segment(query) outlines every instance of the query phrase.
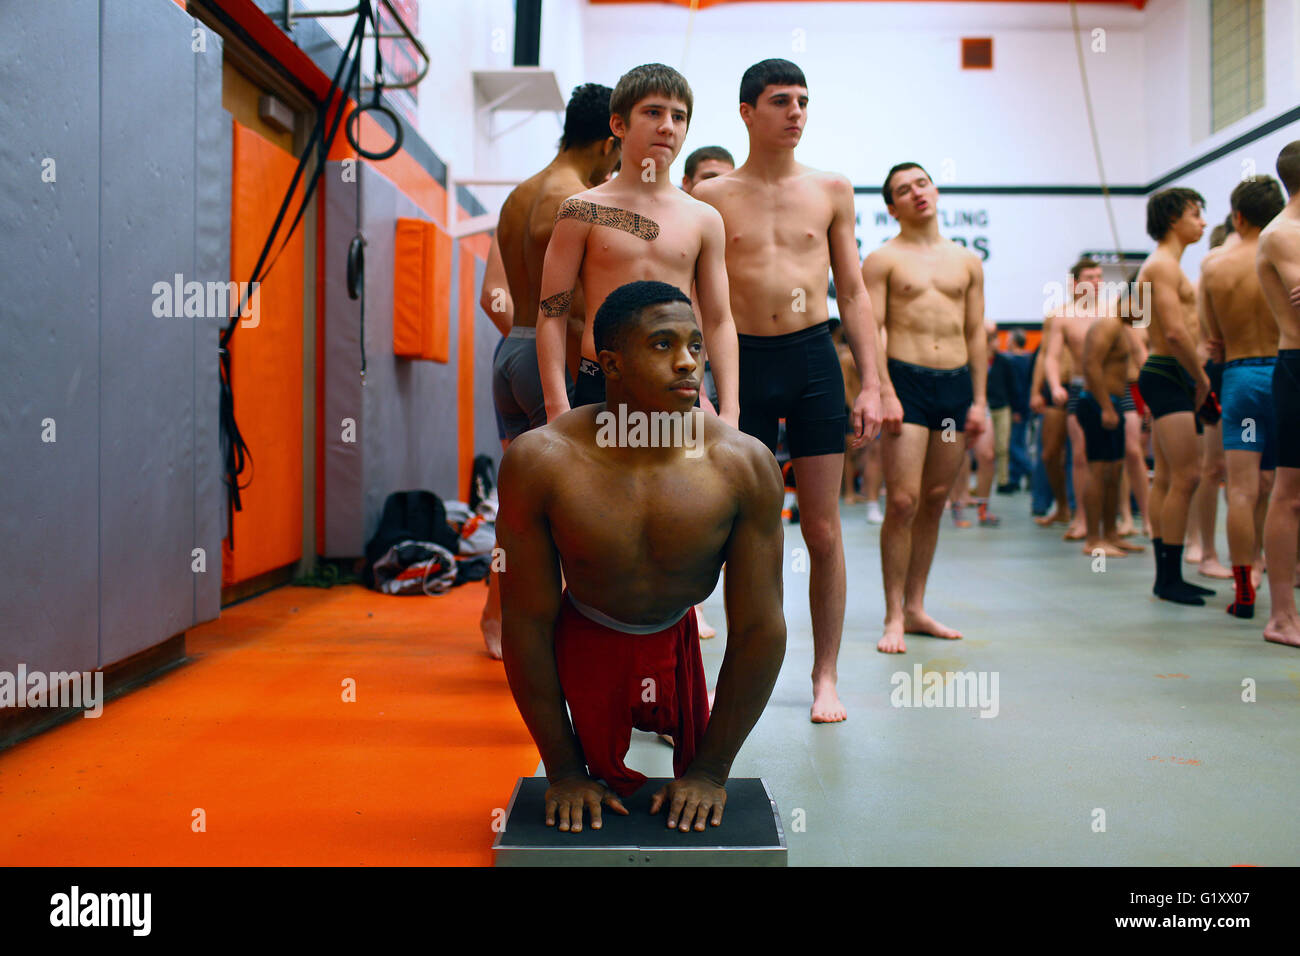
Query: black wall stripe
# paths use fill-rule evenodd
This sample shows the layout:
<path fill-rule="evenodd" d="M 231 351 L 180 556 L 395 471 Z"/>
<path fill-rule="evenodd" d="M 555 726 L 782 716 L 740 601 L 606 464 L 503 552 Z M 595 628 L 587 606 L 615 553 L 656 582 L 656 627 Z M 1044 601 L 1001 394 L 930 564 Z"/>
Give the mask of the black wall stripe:
<path fill-rule="evenodd" d="M 1296 107 L 1154 180 L 1146 186 L 1126 185 L 1108 187 L 1109 194 L 1125 196 L 1146 196 L 1231 153 L 1274 132 L 1300 120 L 1300 107 Z M 1100 186 L 1067 185 L 1034 185 L 1018 186 L 1002 185 L 998 186 L 941 186 L 941 192 L 946 195 L 1051 195 L 1102 196 L 1103 192 Z M 859 194 L 880 193 L 880 186 L 854 186 L 854 192 Z"/>

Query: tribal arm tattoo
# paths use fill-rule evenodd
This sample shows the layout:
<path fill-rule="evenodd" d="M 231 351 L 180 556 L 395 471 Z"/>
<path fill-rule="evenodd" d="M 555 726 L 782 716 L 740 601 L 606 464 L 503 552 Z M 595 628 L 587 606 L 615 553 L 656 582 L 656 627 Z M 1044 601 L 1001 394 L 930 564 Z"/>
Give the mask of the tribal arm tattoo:
<path fill-rule="evenodd" d="M 570 198 L 563 203 L 557 214 L 557 221 L 566 218 L 574 218 L 580 221 L 621 230 L 647 241 L 654 241 L 660 232 L 659 224 L 647 217 L 631 211 L 597 204 L 576 198 Z"/>
<path fill-rule="evenodd" d="M 572 299 L 572 290 L 557 293 L 543 300 L 540 305 L 542 313 L 547 316 L 565 316 L 569 311 Z"/>

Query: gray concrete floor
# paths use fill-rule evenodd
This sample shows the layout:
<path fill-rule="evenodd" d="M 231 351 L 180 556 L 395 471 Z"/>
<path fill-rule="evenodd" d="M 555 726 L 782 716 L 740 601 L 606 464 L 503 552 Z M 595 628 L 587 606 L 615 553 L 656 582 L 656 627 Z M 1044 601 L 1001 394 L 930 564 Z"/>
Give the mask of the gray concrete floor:
<path fill-rule="evenodd" d="M 1076 544 L 1031 524 L 1025 493 L 995 499 L 1002 527 L 957 529 L 946 518 L 930 582 L 927 610 L 967 635 L 958 642 L 909 635 L 904 656 L 876 652 L 883 612 L 877 526 L 867 525 L 863 505 L 842 508 L 849 589 L 838 685 L 850 719 L 839 725 L 810 724 L 812 641 L 805 574 L 792 571 L 791 549 L 803 545 L 798 526 L 786 526 L 785 610 L 788 633 L 787 657 L 771 700 L 732 768 L 733 777 L 764 776 L 784 818 L 790 865 L 1294 865 L 1300 861 L 1300 651 L 1262 641 L 1269 603 L 1265 586 L 1251 622 L 1227 616 L 1232 584 L 1186 576 L 1218 591 L 1201 609 L 1172 605 L 1152 597 L 1153 557 L 1147 553 L 1110 561 L 1100 574 Z M 981 719 L 978 708 L 893 707 L 891 675 L 922 670 L 997 673 L 998 714 Z M 652 735 L 635 732 L 627 763 L 652 776 L 671 776 L 671 750 Z M 726 652 L 722 587 L 705 604 L 719 637 L 701 644 L 711 687 Z M 1243 681 L 1253 680 L 1256 702 L 1243 702 Z"/>

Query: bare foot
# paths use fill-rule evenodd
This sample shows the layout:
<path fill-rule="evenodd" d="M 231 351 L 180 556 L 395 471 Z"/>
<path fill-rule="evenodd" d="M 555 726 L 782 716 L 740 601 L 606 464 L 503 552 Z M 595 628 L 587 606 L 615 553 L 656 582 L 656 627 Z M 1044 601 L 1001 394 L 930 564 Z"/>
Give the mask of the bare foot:
<path fill-rule="evenodd" d="M 904 630 L 901 622 L 891 624 L 887 622 L 885 626 L 883 636 L 877 644 L 877 651 L 884 653 L 906 653 L 906 648 L 904 637 Z"/>
<path fill-rule="evenodd" d="M 1071 525 L 1063 535 L 1063 540 L 1070 541 L 1080 541 L 1086 539 L 1086 529 L 1073 525 Z"/>
<path fill-rule="evenodd" d="M 1233 576 L 1231 570 L 1225 567 L 1218 561 L 1216 557 L 1213 556 L 1202 559 L 1198 564 L 1198 573 L 1202 576 L 1209 578 L 1224 579 L 1231 579 Z"/>
<path fill-rule="evenodd" d="M 814 699 L 811 709 L 811 720 L 815 723 L 827 723 L 843 721 L 847 719 L 847 714 L 838 697 L 834 681 L 825 681 L 814 687 Z"/>
<path fill-rule="evenodd" d="M 1188 544 L 1185 549 L 1184 556 L 1184 562 L 1190 564 L 1200 564 L 1203 556 L 1201 545 L 1199 544 Z"/>
<path fill-rule="evenodd" d="M 494 660 L 502 660 L 501 641 L 501 627 L 500 622 L 491 622 L 481 619 L 480 624 L 487 653 Z"/>
<path fill-rule="evenodd" d="M 1262 569 L 1256 564 L 1252 569 L 1251 574 L 1252 588 L 1258 590 L 1262 584 L 1264 573 Z M 1298 579 L 1297 586 L 1300 586 L 1300 579 Z"/>
<path fill-rule="evenodd" d="M 1300 647 L 1300 620 L 1275 617 L 1271 617 L 1262 634 L 1266 641 Z"/>
<path fill-rule="evenodd" d="M 1085 555 L 1094 556 L 1096 551 L 1099 550 L 1107 557 L 1126 557 L 1129 552 L 1111 542 L 1103 540 L 1102 542 L 1085 543 L 1081 550 Z"/>
<path fill-rule="evenodd" d="M 1118 523 L 1116 529 L 1116 534 L 1121 537 L 1125 537 L 1130 536 L 1136 533 L 1134 524 L 1131 518 L 1127 520 L 1121 519 Z"/>
<path fill-rule="evenodd" d="M 904 632 L 911 634 L 921 634 L 946 639 L 961 639 L 962 635 L 959 631 L 938 622 L 924 612 L 904 611 Z"/>
<path fill-rule="evenodd" d="M 715 637 L 717 633 L 716 629 L 706 622 L 702 605 L 696 605 L 695 610 L 697 622 L 697 628 L 700 639 L 709 639 Z"/>
<path fill-rule="evenodd" d="M 1069 516 L 1061 512 L 1055 510 L 1047 515 L 1034 518 L 1035 523 L 1042 527 L 1046 527 L 1055 523 L 1068 524 L 1069 520 Z"/>
<path fill-rule="evenodd" d="M 1142 545 L 1128 542 L 1117 537 L 1106 539 L 1109 544 L 1129 552 L 1141 553 L 1146 549 Z"/>
<path fill-rule="evenodd" d="M 670 746 L 675 748 L 675 743 L 673 738 L 671 735 L 663 734 L 658 734 L 658 739 Z"/>
<path fill-rule="evenodd" d="M 846 504 L 850 504 L 850 505 L 862 503 L 868 500 L 863 496 L 855 494 L 843 496 L 842 501 Z"/>
<path fill-rule="evenodd" d="M 711 713 L 711 711 L 713 706 L 716 689 L 712 689 L 714 690 L 709 690 L 707 696 L 709 709 Z"/>

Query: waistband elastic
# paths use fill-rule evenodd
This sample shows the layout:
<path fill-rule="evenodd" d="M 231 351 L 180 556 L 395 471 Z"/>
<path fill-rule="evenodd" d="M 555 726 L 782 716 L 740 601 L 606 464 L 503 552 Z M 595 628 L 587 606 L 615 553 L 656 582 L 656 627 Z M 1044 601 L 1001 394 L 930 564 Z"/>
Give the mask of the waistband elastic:
<path fill-rule="evenodd" d="M 536 330 L 535 326 L 529 326 L 525 327 L 517 326 L 512 327 L 506 338 L 519 339 L 536 339 Z"/>
<path fill-rule="evenodd" d="M 1096 398 L 1090 391 L 1085 388 L 1080 392 L 1078 397 L 1081 399 L 1088 399 L 1096 402 Z M 1111 393 L 1110 398 L 1113 404 L 1118 405 L 1122 400 L 1122 395 Z"/>
<path fill-rule="evenodd" d="M 1275 366 L 1276 362 L 1276 356 L 1256 356 L 1236 359 L 1224 363 L 1224 369 L 1238 367 L 1256 366 L 1263 367 L 1268 367 Z M 1300 350 L 1293 350 L 1299 354 Z"/>
<path fill-rule="evenodd" d="M 778 335 L 767 336 L 759 335 L 737 334 L 738 343 L 742 348 L 761 349 L 781 349 L 823 336 L 830 336 L 829 319 L 794 332 Z"/>
<path fill-rule="evenodd" d="M 1300 360 L 1300 349 L 1279 349 L 1277 356 L 1278 360 L 1284 358 L 1288 361 L 1295 361 Z"/>
<path fill-rule="evenodd" d="M 968 366 L 964 365 L 949 369 L 941 369 L 918 365 L 889 357 L 887 363 L 888 368 L 900 367 L 918 374 L 940 377 L 949 377 L 959 375 L 969 371 Z"/>
<path fill-rule="evenodd" d="M 654 634 L 668 629 L 676 625 L 693 608 L 689 605 L 670 619 L 661 624 L 641 625 L 632 625 L 617 620 L 596 609 L 581 603 L 566 588 L 565 595 L 574 608 L 583 616 L 596 623 L 619 632 L 638 635 Z"/>

